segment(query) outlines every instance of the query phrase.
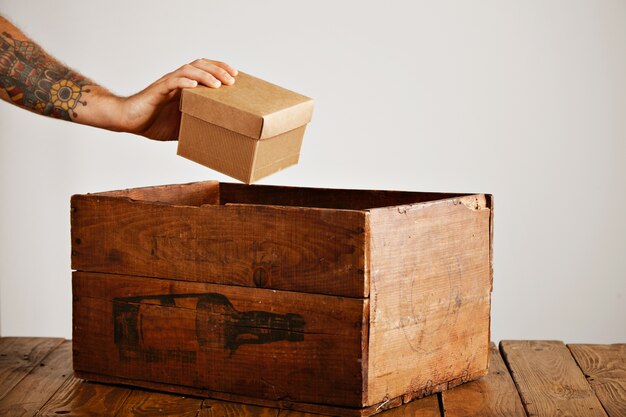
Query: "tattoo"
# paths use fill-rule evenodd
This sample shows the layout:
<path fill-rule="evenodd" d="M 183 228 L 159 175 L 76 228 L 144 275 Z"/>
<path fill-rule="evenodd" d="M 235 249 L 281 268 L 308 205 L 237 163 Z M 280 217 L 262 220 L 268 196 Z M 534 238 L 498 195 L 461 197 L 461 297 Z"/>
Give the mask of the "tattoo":
<path fill-rule="evenodd" d="M 6 92 L 12 102 L 40 114 L 67 120 L 71 120 L 70 115 L 77 117 L 76 108 L 79 103 L 86 107 L 87 103 L 82 95 L 91 91 L 86 86 L 95 84 L 89 80 L 52 59 L 43 52 L 41 48 L 31 41 L 20 41 L 12 37 L 9 33 L 3 32 L 0 36 L 0 88 Z"/>

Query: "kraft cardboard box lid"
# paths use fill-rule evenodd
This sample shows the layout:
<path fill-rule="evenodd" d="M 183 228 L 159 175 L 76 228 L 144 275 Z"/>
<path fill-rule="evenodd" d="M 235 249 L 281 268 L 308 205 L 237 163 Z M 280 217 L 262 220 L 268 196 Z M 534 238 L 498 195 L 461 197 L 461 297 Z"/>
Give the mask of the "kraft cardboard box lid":
<path fill-rule="evenodd" d="M 255 139 L 266 139 L 294 129 L 307 124 L 311 119 L 313 108 L 313 100 L 307 97 L 241 72 L 238 73 L 235 84 L 228 86 L 224 85 L 216 89 L 203 86 L 183 90 L 181 100 L 181 111 L 194 117 Z"/>

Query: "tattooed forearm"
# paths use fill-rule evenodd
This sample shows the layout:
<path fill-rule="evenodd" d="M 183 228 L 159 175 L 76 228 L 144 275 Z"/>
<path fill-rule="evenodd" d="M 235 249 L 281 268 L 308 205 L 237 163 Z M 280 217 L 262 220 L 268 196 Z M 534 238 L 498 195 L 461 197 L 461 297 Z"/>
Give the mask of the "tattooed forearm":
<path fill-rule="evenodd" d="M 84 95 L 90 91 L 89 86 L 94 83 L 55 60 L 49 56 L 33 42 L 25 40 L 19 40 L 7 32 L 0 32 L 0 90 L 4 91 L 8 99 L 15 104 L 40 114 L 67 120 L 78 117 L 77 109 L 79 105 L 83 106 L 87 105 Z"/>
<path fill-rule="evenodd" d="M 11 103 L 41 114 L 114 131 L 132 133 L 159 140 L 177 140 L 180 121 L 180 91 L 185 88 L 194 88 L 200 84 L 213 88 L 234 84 L 237 70 L 224 63 L 201 58 L 165 75 L 141 91 L 128 97 L 119 96 L 100 86 L 56 60 L 31 40 L 17 27 L 0 15 L 0 100 Z"/>

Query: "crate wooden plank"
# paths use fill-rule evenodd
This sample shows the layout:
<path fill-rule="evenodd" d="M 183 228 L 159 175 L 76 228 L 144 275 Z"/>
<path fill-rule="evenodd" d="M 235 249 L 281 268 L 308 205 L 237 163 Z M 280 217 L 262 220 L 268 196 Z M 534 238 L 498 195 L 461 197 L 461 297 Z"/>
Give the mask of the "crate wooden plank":
<path fill-rule="evenodd" d="M 214 283 L 359 297 L 367 296 L 368 290 L 364 251 L 366 237 L 365 224 L 367 213 L 355 211 L 333 211 L 309 208 L 234 205 L 176 206 L 150 203 L 109 196 L 73 196 L 72 201 L 72 266 L 75 270 L 146 276 Z"/>
<path fill-rule="evenodd" d="M 207 204 L 219 204 L 219 183 L 216 181 L 208 181 L 185 184 L 181 184 L 145 187 L 97 193 L 92 195 L 97 196 L 121 197 L 139 201 L 156 202 L 166 204 L 178 205 L 199 206 Z"/>
<path fill-rule="evenodd" d="M 115 415 L 115 417 L 195 417 L 199 414 L 202 404 L 202 400 L 197 398 L 191 398 L 178 395 L 167 394 L 136 389 L 129 395 Z"/>
<path fill-rule="evenodd" d="M 345 190 L 259 185 L 251 186 L 243 184 L 220 183 L 220 200 L 221 204 L 231 203 L 307 207 L 329 208 L 355 210 L 364 210 L 379 207 L 403 205 L 463 196 L 468 194 L 448 193 L 435 193 L 375 190 Z"/>
<path fill-rule="evenodd" d="M 597 344 L 572 344 L 568 347 L 598 398 L 602 404 L 609 417 L 626 417 L 626 344 L 601 345 Z"/>
<path fill-rule="evenodd" d="M 371 292 L 376 295 L 370 303 L 370 321 L 367 404 L 372 404 L 402 396 L 404 401 L 443 390 L 485 374 L 488 360 L 491 277 L 490 264 L 490 212 L 485 195 L 478 195 L 414 205 L 375 209 L 370 212 L 371 245 L 370 250 Z"/>
<path fill-rule="evenodd" d="M 533 416 L 546 417 L 555 416 L 606 417 L 605 411 L 566 346 L 561 341 L 501 341 L 500 348 L 504 359 L 507 364 L 528 414 Z"/>
<path fill-rule="evenodd" d="M 10 391 L 4 397 L 0 398 L 0 416 L 13 417 L 33 417 L 37 412 L 72 374 L 71 349 L 71 342 L 66 341 L 57 347 L 52 349 L 46 357 Z"/>
<path fill-rule="evenodd" d="M 216 391 L 211 391 L 199 388 L 139 380 L 131 380 L 114 376 L 87 373 L 82 371 L 75 372 L 80 377 L 92 381 L 98 381 L 106 383 L 144 387 L 150 389 L 199 397 L 206 397 L 212 400 L 222 400 L 228 402 L 233 402 L 248 406 L 246 409 L 255 410 L 254 406 L 265 408 L 288 410 L 296 411 L 318 415 L 324 415 L 336 417 L 368 417 L 376 414 L 378 405 L 366 408 L 350 408 L 330 405 L 298 402 L 291 401 L 288 397 L 277 400 L 271 400 L 224 392 Z"/>
<path fill-rule="evenodd" d="M 518 392 L 496 346 L 492 343 L 490 351 L 489 372 L 486 376 L 478 380 L 460 386 L 442 393 L 443 403 L 446 417 L 473 417 L 490 416 L 495 417 L 499 416 L 506 417 L 526 417 Z"/>
<path fill-rule="evenodd" d="M 174 386 L 201 387 L 210 392 L 244 392 L 251 397 L 350 406 L 361 406 L 361 373 L 363 314 L 367 309 L 369 300 L 261 289 L 146 278 L 140 280 L 127 276 L 76 272 L 73 281 L 74 307 L 74 366 L 77 371 L 93 375 L 117 376 L 147 387 L 141 381 L 162 383 Z"/>
<path fill-rule="evenodd" d="M 131 392 L 131 389 L 109 385 L 91 383 L 83 381 L 74 377 L 70 377 L 66 381 L 35 416 L 40 417 L 57 417 L 61 415 L 69 417 L 110 417 L 115 415 Z"/>
<path fill-rule="evenodd" d="M 4 337 L 0 341 L 0 398 L 2 398 L 39 364 L 48 354 L 52 350 L 63 343 L 63 339 L 57 338 L 31 338 Z"/>

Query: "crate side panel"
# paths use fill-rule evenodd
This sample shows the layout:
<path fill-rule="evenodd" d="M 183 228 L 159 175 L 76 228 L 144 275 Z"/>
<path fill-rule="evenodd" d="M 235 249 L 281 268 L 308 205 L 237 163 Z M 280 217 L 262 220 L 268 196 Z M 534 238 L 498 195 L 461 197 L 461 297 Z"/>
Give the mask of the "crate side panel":
<path fill-rule="evenodd" d="M 370 219 L 371 231 L 370 333 L 369 337 L 368 404 L 404 395 L 408 398 L 450 385 L 486 372 L 489 346 L 489 326 L 491 279 L 490 270 L 490 210 L 486 206 L 486 199 L 481 195 L 400 208 L 372 210 Z"/>
<path fill-rule="evenodd" d="M 263 204 L 304 207 L 331 208 L 351 210 L 363 210 L 378 207 L 392 206 L 417 203 L 457 197 L 466 194 L 449 193 L 412 192 L 400 191 L 331 189 L 260 185 L 251 186 L 243 184 L 221 183 L 220 198 L 222 204 L 232 203 L 253 204 Z"/>
<path fill-rule="evenodd" d="M 190 387 L 272 400 L 285 400 L 356 407 L 361 406 L 361 329 L 365 299 L 358 299 L 270 290 L 104 274 L 75 272 L 73 282 L 74 304 L 74 366 L 77 371 L 143 381 Z"/>
<path fill-rule="evenodd" d="M 180 207 L 132 201 L 121 198 L 94 196 L 75 196 L 72 200 L 72 268 L 78 270 L 177 279 L 224 284 L 356 297 L 366 296 L 365 245 L 365 212 L 325 210 L 303 208 L 238 205 L 191 207 Z"/>

